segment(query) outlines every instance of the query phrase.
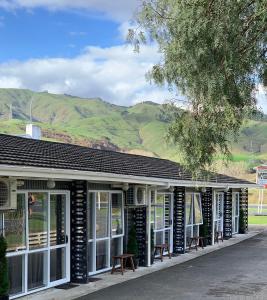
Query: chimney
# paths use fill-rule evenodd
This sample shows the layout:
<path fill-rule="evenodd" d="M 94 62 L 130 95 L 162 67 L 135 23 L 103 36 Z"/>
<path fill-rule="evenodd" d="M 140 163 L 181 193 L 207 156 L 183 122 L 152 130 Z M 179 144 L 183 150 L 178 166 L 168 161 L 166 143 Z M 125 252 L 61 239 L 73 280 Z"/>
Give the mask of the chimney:
<path fill-rule="evenodd" d="M 41 128 L 38 126 L 31 124 L 27 124 L 26 127 L 26 136 L 33 139 L 41 140 L 42 135 L 41 132 Z"/>

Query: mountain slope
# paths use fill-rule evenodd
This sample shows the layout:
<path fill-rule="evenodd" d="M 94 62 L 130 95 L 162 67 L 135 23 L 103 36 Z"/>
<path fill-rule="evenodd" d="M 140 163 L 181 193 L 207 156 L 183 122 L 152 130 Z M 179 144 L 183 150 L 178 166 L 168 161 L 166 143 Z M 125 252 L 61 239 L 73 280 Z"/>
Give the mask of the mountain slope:
<path fill-rule="evenodd" d="M 0 133 L 21 134 L 25 132 L 25 124 L 30 121 L 30 107 L 32 103 L 32 120 L 40 126 L 45 138 L 55 140 L 91 146 L 156 156 L 167 158 L 179 161 L 180 158 L 174 146 L 167 145 L 164 138 L 168 124 L 164 121 L 162 107 L 152 102 L 139 103 L 131 107 L 127 107 L 117 106 L 106 102 L 98 98 L 84 99 L 67 95 L 56 95 L 45 92 L 38 93 L 27 90 L 15 89 L 0 89 Z M 243 125 L 238 142 L 232 142 L 233 156 L 233 161 L 239 163 L 241 161 L 245 169 L 258 163 L 262 160 L 267 160 L 267 121 L 255 121 L 249 120 Z"/>

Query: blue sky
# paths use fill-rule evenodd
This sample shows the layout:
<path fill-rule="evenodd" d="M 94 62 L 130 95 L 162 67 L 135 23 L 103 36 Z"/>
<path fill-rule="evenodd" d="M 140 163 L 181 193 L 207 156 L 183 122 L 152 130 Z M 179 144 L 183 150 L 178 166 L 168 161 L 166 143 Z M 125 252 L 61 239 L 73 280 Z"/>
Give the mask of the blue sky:
<path fill-rule="evenodd" d="M 54 57 L 73 57 L 81 53 L 85 47 L 89 45 L 93 46 L 108 47 L 124 43 L 123 38 L 118 30 L 120 23 L 116 20 L 108 19 L 97 15 L 92 12 L 84 13 L 78 11 L 74 12 L 68 11 L 52 11 L 42 8 L 37 8 L 33 10 L 20 9 L 13 11 L 1 10 L 1 23 L 0 34 L 1 44 L 0 61 L 3 62 L 10 60 L 24 60 L 33 58 Z"/>
<path fill-rule="evenodd" d="M 134 53 L 132 47 L 125 45 L 125 38 L 133 15 L 142 0 L 0 0 L 0 88 L 22 88 L 61 94 L 65 93 L 86 98 L 99 97 L 107 101 L 120 105 L 131 105 L 143 101 L 151 101 L 162 103 L 167 100 L 180 97 L 169 92 L 167 88 L 160 88 L 146 81 L 145 74 L 161 57 L 155 44 L 142 46 L 140 54 Z M 267 114 L 266 96 L 261 87 L 258 96 L 259 104 Z"/>
<path fill-rule="evenodd" d="M 161 103 L 173 96 L 167 89 L 157 87 L 146 81 L 145 74 L 160 57 L 155 45 L 144 46 L 139 54 L 134 53 L 132 47 L 124 44 L 127 31 L 130 26 L 130 21 L 139 4 L 139 0 L 22 0 L 0 0 L 0 37 L 1 41 L 0 60 L 0 88 L 23 88 L 38 91 L 46 91 L 60 94 L 64 93 L 87 98 L 100 97 L 105 100 L 120 105 L 130 105 L 143 101 L 153 101 Z"/>

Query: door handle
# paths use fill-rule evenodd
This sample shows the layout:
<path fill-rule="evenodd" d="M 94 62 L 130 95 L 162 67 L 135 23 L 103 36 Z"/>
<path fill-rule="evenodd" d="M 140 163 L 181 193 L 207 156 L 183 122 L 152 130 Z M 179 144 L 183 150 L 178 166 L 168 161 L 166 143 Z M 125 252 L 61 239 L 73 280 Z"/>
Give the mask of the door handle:
<path fill-rule="evenodd" d="M 65 235 L 65 243 L 68 244 L 68 235 Z"/>

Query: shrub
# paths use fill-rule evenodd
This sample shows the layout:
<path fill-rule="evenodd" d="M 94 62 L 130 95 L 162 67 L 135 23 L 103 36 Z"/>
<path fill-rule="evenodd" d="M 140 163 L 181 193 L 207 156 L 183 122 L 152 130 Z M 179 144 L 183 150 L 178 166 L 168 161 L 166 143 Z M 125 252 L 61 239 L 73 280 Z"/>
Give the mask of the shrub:
<path fill-rule="evenodd" d="M 136 259 L 138 256 L 138 246 L 137 242 L 136 231 L 134 226 L 132 226 L 130 230 L 129 235 L 127 247 L 127 252 L 134 255 Z"/>

